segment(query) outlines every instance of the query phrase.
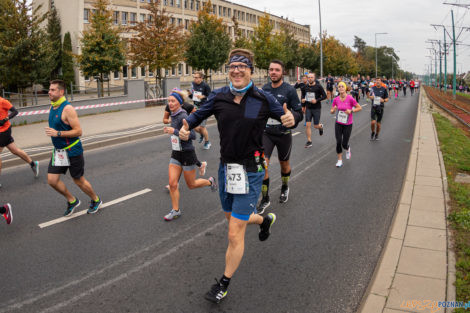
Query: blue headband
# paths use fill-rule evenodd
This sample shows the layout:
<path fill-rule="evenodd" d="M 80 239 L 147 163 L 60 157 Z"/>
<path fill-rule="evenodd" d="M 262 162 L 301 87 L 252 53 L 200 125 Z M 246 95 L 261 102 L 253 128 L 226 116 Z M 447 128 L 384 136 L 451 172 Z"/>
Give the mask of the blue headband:
<path fill-rule="evenodd" d="M 172 93 L 168 96 L 172 96 L 176 98 L 180 104 L 183 104 L 183 100 L 181 96 L 177 93 L 174 92 Z"/>
<path fill-rule="evenodd" d="M 244 63 L 248 65 L 250 69 L 253 69 L 253 65 L 251 61 L 246 57 L 241 55 L 234 55 L 230 58 L 229 63 L 237 62 L 241 62 Z"/>

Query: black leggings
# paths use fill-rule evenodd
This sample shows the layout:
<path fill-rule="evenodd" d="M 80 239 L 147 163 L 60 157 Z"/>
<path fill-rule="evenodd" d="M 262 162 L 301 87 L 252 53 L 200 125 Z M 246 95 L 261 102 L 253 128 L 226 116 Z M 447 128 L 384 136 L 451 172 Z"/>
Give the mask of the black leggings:
<path fill-rule="evenodd" d="M 335 131 L 336 143 L 337 143 L 336 147 L 336 151 L 338 154 L 342 153 L 342 147 L 346 150 L 350 149 L 349 148 L 349 140 L 351 135 L 352 129 L 352 124 L 348 125 L 338 124 L 340 123 L 335 123 Z"/>

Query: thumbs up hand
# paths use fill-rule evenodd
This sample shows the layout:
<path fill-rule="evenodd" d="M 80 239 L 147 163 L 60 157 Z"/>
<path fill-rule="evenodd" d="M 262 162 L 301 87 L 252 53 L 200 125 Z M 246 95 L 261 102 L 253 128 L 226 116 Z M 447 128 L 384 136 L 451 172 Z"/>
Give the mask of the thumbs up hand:
<path fill-rule="evenodd" d="M 283 126 L 289 128 L 289 127 L 293 127 L 295 124 L 295 120 L 293 115 L 290 110 L 287 109 L 287 105 L 285 102 L 283 106 L 284 113 L 285 114 L 281 116 L 281 121 Z"/>
<path fill-rule="evenodd" d="M 179 133 L 179 138 L 184 141 L 190 140 L 189 139 L 190 133 L 189 126 L 186 120 L 184 118 L 183 120 L 183 125 L 180 130 Z"/>

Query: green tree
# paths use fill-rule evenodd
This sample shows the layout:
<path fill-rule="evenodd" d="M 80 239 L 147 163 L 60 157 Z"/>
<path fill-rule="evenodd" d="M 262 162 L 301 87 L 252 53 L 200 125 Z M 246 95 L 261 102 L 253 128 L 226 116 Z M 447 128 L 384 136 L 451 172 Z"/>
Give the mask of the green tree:
<path fill-rule="evenodd" d="M 301 44 L 299 48 L 300 60 L 300 64 L 299 62 L 300 67 L 308 69 L 313 72 L 319 73 L 320 65 L 320 52 L 315 42 L 311 44 Z"/>
<path fill-rule="evenodd" d="M 232 45 L 231 40 L 226 31 L 226 27 L 223 23 L 222 19 L 217 17 L 211 13 L 212 5 L 210 1 L 198 12 L 198 20 L 190 24 L 189 31 L 189 37 L 186 43 L 186 49 L 185 54 L 186 62 L 195 69 L 202 70 L 206 73 L 206 79 L 209 70 L 217 70 L 220 66 L 226 62 L 229 51 Z"/>
<path fill-rule="evenodd" d="M 61 60 L 62 68 L 62 77 L 67 86 L 68 89 L 70 89 L 70 84 L 75 84 L 75 78 L 73 58 L 71 37 L 68 31 L 64 36 L 62 51 L 62 62 Z"/>
<path fill-rule="evenodd" d="M 259 22 L 258 26 L 254 30 L 254 34 L 252 37 L 252 46 L 255 57 L 255 62 L 258 68 L 268 70 L 271 59 L 280 59 L 282 55 L 281 52 L 283 49 L 281 41 L 277 36 L 272 34 L 273 28 L 274 27 L 272 21 L 270 21 L 269 16 L 266 12 L 262 17 L 259 18 Z"/>
<path fill-rule="evenodd" d="M 325 58 L 324 63 L 324 73 L 330 73 L 333 75 L 340 75 L 357 74 L 359 69 L 354 53 L 351 48 L 348 47 L 342 43 L 333 36 L 328 36 L 325 32 L 323 35 L 323 45 Z"/>
<path fill-rule="evenodd" d="M 251 47 L 251 42 L 248 37 L 243 36 L 242 30 L 240 29 L 238 19 L 237 21 L 236 15 L 232 15 L 232 21 L 234 24 L 234 29 L 235 39 L 233 43 L 233 48 L 237 48 L 250 49 Z"/>
<path fill-rule="evenodd" d="M 285 65 L 285 69 L 293 69 L 300 64 L 301 60 L 300 51 L 300 45 L 299 40 L 295 39 L 295 35 L 291 29 L 290 25 L 286 22 L 281 24 L 281 30 L 280 34 L 276 35 L 275 38 L 280 41 L 280 45 L 282 49 L 279 56 Z"/>
<path fill-rule="evenodd" d="M 0 0 L 0 84 L 9 89 L 23 91 L 23 89 L 43 80 L 48 74 L 48 68 L 43 66 L 45 62 L 48 52 L 47 38 L 45 33 L 40 24 L 47 18 L 47 14 L 39 15 L 40 6 L 33 10 L 32 5 L 28 0 Z"/>
<path fill-rule="evenodd" d="M 357 36 L 354 36 L 354 43 L 353 47 L 356 48 L 357 53 L 362 54 L 363 54 L 366 46 L 366 42 Z"/>
<path fill-rule="evenodd" d="M 96 0 L 93 5 L 95 11 L 91 15 L 91 21 L 89 29 L 84 31 L 80 40 L 82 54 L 77 56 L 78 63 L 83 75 L 98 78 L 101 90 L 103 90 L 104 75 L 114 71 L 120 70 L 125 64 L 125 50 L 119 35 L 119 29 L 112 26 L 112 13 L 109 9 L 109 0 Z"/>
<path fill-rule="evenodd" d="M 129 57 L 134 66 L 139 66 L 141 67 L 148 66 L 150 71 L 156 71 L 156 85 L 160 85 L 161 81 L 161 69 L 169 68 L 184 60 L 184 49 L 185 37 L 183 34 L 183 27 L 170 23 L 171 16 L 167 13 L 165 9 L 160 9 L 160 0 L 157 0 L 148 4 L 145 8 L 150 12 L 148 21 L 140 22 L 128 29 L 135 34 L 130 40 L 130 44 Z"/>
<path fill-rule="evenodd" d="M 48 56 L 50 74 L 48 78 L 51 80 L 54 79 L 59 78 L 62 65 L 62 47 L 61 28 L 60 19 L 57 11 L 53 5 L 50 11 L 49 18 L 48 16 L 47 35 L 50 49 L 50 53 Z"/>

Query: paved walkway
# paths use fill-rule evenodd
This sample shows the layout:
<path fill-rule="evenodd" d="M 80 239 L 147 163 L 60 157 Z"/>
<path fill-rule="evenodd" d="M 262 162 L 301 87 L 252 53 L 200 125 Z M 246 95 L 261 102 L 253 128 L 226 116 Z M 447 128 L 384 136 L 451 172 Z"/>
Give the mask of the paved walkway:
<path fill-rule="evenodd" d="M 366 313 L 431 312 L 446 312 L 444 308 L 432 308 L 439 301 L 455 301 L 455 288 L 453 284 L 455 279 L 455 262 L 452 251 L 449 251 L 450 243 L 446 219 L 448 207 L 447 185 L 444 165 L 432 116 L 429 110 L 429 101 L 422 90 L 420 96 L 419 109 L 413 142 L 405 182 L 403 186 L 401 197 L 381 260 L 378 265 L 373 279 L 370 284 L 366 300 L 359 312 Z"/>

